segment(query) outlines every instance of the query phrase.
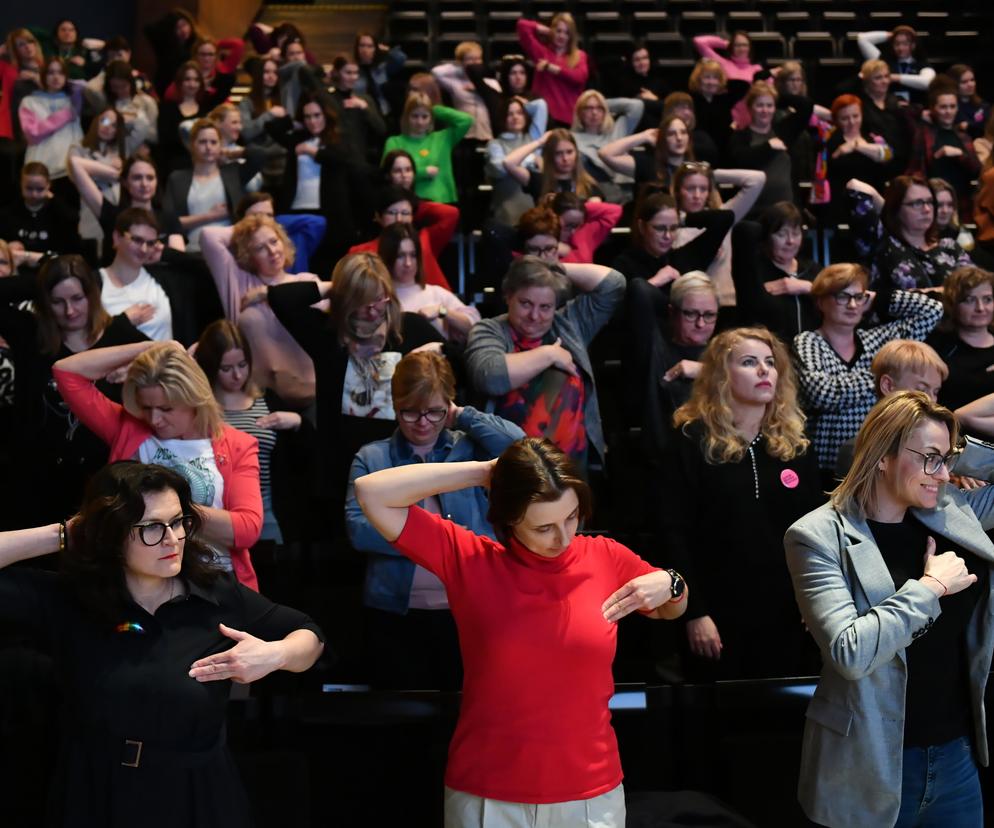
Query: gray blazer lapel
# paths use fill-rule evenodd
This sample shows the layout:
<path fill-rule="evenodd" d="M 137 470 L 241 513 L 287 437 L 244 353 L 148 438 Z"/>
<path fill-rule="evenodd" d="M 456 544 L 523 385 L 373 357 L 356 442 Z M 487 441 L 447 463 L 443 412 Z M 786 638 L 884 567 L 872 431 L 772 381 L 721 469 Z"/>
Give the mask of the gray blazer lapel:
<path fill-rule="evenodd" d="M 847 541 L 846 551 L 852 566 L 853 572 L 864 592 L 870 606 L 875 606 L 894 594 L 896 590 L 894 582 L 865 520 L 840 514 Z M 861 610 L 866 608 L 856 607 Z"/>
<path fill-rule="evenodd" d="M 984 560 L 990 562 L 994 561 L 994 546 L 987 534 L 983 532 L 975 517 L 966 514 L 960 506 L 951 500 L 943 500 L 935 510 L 913 510 L 914 515 L 928 528 L 940 536 L 959 545 Z M 938 547 L 937 553 L 945 551 Z"/>

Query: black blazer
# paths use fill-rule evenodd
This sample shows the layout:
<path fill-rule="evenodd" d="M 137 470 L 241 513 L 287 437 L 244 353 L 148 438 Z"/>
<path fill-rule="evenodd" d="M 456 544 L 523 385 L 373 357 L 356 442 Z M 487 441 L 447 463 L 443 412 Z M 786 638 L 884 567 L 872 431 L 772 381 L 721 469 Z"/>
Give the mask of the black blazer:
<path fill-rule="evenodd" d="M 176 169 L 169 176 L 162 201 L 164 211 L 178 217 L 189 215 L 188 196 L 193 180 L 193 169 Z M 225 194 L 225 198 L 229 211 L 233 215 L 236 206 L 244 194 L 244 185 L 258 172 L 259 168 L 251 159 L 244 164 L 229 164 L 219 167 Z"/>

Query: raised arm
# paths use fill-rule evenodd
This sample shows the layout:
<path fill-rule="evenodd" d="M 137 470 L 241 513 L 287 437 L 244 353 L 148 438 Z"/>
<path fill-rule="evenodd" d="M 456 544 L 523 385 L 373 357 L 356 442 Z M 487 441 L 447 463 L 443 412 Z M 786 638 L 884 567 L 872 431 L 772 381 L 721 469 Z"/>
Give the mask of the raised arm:
<path fill-rule="evenodd" d="M 969 431 L 983 435 L 988 438 L 994 437 L 994 393 L 986 395 L 958 408 L 954 412 L 960 422 L 961 426 L 965 426 Z M 976 476 L 972 474 L 968 476 Z"/>
<path fill-rule="evenodd" d="M 716 49 L 727 50 L 729 41 L 717 35 L 700 35 L 693 38 L 693 44 L 695 48 L 702 57 L 714 59 L 723 62 L 728 59 L 723 55 L 718 53 Z"/>
<path fill-rule="evenodd" d="M 857 34 L 857 44 L 864 60 L 875 60 L 880 58 L 881 54 L 878 44 L 885 43 L 890 37 L 891 32 L 885 31 L 871 31 Z"/>
<path fill-rule="evenodd" d="M 229 248 L 233 233 L 234 227 L 212 227 L 204 227 L 200 240 L 201 252 L 212 276 L 226 317 L 237 324 L 241 310 L 241 299 L 245 295 L 250 276 L 239 268 Z"/>
<path fill-rule="evenodd" d="M 455 109 L 435 104 L 432 108 L 432 114 L 436 125 L 436 129 L 440 127 L 448 133 L 450 146 L 455 146 L 466 134 L 472 126 L 474 121 L 473 116 Z"/>
<path fill-rule="evenodd" d="M 56 523 L 40 527 L 0 532 L 0 570 L 17 562 L 34 558 L 59 551 L 63 528 L 60 524 Z"/>
<path fill-rule="evenodd" d="M 600 330 L 610 319 L 624 299 L 626 286 L 625 277 L 617 271 L 604 265 L 567 263 L 562 266 L 574 287 L 582 293 L 567 302 L 564 312 L 568 319 L 573 323 L 584 342 L 588 345 Z"/>
<path fill-rule="evenodd" d="M 644 112 L 645 105 L 643 100 L 636 98 L 612 98 L 607 100 L 608 110 L 615 119 L 615 125 L 614 134 L 619 135 L 630 135 L 641 120 Z"/>
<path fill-rule="evenodd" d="M 739 191 L 723 205 L 724 209 L 732 211 L 735 217 L 734 223 L 741 221 L 750 211 L 761 193 L 766 182 L 766 176 L 764 172 L 756 170 L 732 169 L 718 169 L 713 172 L 716 184 L 729 184 L 739 187 Z"/>
<path fill-rule="evenodd" d="M 127 365 L 147 349 L 160 343 L 153 340 L 102 348 L 93 348 L 76 353 L 57 361 L 52 368 L 80 376 L 92 382 L 103 378 L 116 369 Z"/>
<path fill-rule="evenodd" d="M 401 535 L 407 520 L 409 507 L 431 496 L 489 484 L 491 471 L 495 461 L 471 461 L 458 463 L 437 463 L 415 464 L 382 470 L 354 480 L 355 495 L 364 513 L 374 528 L 388 541 L 393 542 Z"/>
<path fill-rule="evenodd" d="M 509 153 L 503 160 L 505 171 L 523 186 L 527 186 L 533 173 L 524 166 L 525 159 L 532 153 L 543 147 L 549 137 L 550 132 L 546 132 L 538 139 L 526 143 Z"/>
<path fill-rule="evenodd" d="M 632 150 L 639 146 L 646 145 L 654 147 L 657 140 L 658 130 L 653 128 L 620 138 L 607 144 L 598 151 L 598 156 L 609 168 L 623 175 L 634 176 L 636 168 L 635 161 L 631 154 Z"/>
<path fill-rule="evenodd" d="M 103 204 L 103 195 L 95 179 L 118 180 L 120 176 L 119 171 L 115 168 L 92 159 L 85 158 L 78 155 L 70 154 L 67 159 L 69 177 L 77 189 L 83 202 L 95 215 L 99 217 Z"/>

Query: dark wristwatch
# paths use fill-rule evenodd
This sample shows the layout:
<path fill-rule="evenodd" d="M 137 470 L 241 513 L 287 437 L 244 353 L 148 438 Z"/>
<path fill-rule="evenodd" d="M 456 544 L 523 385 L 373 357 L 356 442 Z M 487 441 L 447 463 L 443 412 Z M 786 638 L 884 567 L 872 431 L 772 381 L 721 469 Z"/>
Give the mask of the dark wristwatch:
<path fill-rule="evenodd" d="M 675 602 L 681 600 L 685 593 L 686 589 L 686 582 L 682 576 L 674 569 L 667 569 L 666 572 L 671 576 L 671 588 L 670 586 L 671 596 L 670 601 Z"/>

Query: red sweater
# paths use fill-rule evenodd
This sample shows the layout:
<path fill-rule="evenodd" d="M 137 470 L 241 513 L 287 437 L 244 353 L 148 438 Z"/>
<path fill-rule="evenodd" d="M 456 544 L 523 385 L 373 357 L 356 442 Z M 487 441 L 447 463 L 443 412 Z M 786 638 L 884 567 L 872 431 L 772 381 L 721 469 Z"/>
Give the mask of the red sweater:
<path fill-rule="evenodd" d="M 233 569 L 238 581 L 258 592 L 258 583 L 248 550 L 258 539 L 262 527 L 263 511 L 259 480 L 258 445 L 256 438 L 224 424 L 222 435 L 212 441 L 216 465 L 224 482 L 223 507 L 230 515 L 235 540 L 230 551 Z M 61 397 L 81 422 L 110 447 L 109 462 L 134 458 L 143 442 L 154 433 L 148 425 L 102 394 L 90 379 L 54 367 L 52 371 Z"/>
<path fill-rule="evenodd" d="M 445 782 L 448 787 L 478 796 L 512 802 L 549 803 L 592 798 L 614 789 L 622 780 L 622 770 L 608 705 L 614 686 L 611 668 L 616 646 L 616 625 L 605 621 L 600 608 L 606 598 L 631 579 L 655 570 L 623 545 L 604 537 L 577 536 L 565 552 L 553 559 L 537 556 L 513 539 L 507 547 L 412 505 L 403 531 L 393 546 L 443 580 L 459 634 L 465 676 L 460 717 L 450 746 Z"/>
<path fill-rule="evenodd" d="M 520 18 L 515 25 L 522 50 L 535 63 L 544 60 L 559 67 L 560 72 L 535 71 L 532 87 L 533 96 L 544 98 L 548 105 L 549 116 L 553 119 L 568 124 L 572 123 L 576 101 L 586 85 L 589 74 L 587 55 L 583 50 L 578 50 L 578 60 L 575 66 L 569 66 L 566 56 L 557 54 L 550 46 L 538 38 L 536 30 L 540 24 L 536 21 Z"/>
<path fill-rule="evenodd" d="M 569 242 L 572 251 L 560 259 L 565 263 L 593 263 L 596 250 L 610 234 L 613 228 L 621 218 L 622 212 L 621 205 L 603 202 L 587 202 L 586 207 L 586 220 L 574 233 Z"/>

